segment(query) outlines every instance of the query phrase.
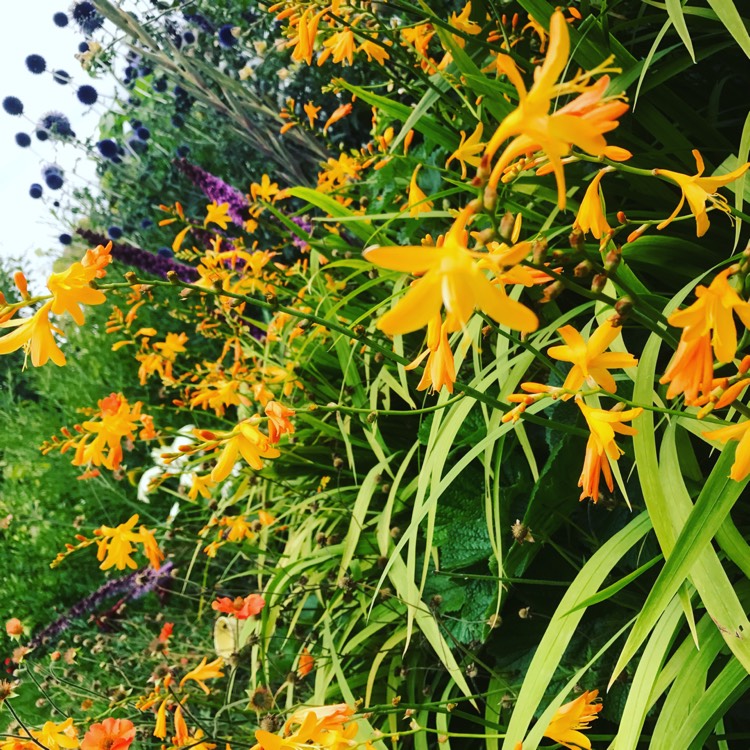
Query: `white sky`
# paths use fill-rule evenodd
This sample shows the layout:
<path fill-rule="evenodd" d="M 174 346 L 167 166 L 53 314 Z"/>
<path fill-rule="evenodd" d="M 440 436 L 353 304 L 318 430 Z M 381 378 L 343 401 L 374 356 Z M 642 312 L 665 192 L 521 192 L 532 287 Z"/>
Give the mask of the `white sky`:
<path fill-rule="evenodd" d="M 71 231 L 62 218 L 56 219 L 50 214 L 53 198 L 60 198 L 63 206 L 71 183 L 81 185 L 94 179 L 93 163 L 87 161 L 85 152 L 79 147 L 38 141 L 34 135 L 34 124 L 48 111 L 59 111 L 66 115 L 79 139 L 92 135 L 107 104 L 100 100 L 92 109 L 82 105 L 75 97 L 76 86 L 89 83 L 101 90 L 103 81 L 93 81 L 74 57 L 83 36 L 71 19 L 67 27 L 59 28 L 52 21 L 53 14 L 58 11 L 69 12 L 69 0 L 27 0 L 23 3 L 1 0 L 3 7 L 3 22 L 0 26 L 0 100 L 9 95 L 17 96 L 24 103 L 24 115 L 12 118 L 0 108 L 0 256 L 27 256 L 35 267 L 45 271 L 62 248 L 58 240 L 60 233 Z M 40 168 L 47 163 L 58 163 L 65 171 L 66 183 L 62 190 L 53 192 L 45 187 Z M 42 55 L 47 63 L 47 73 L 33 76 L 25 67 L 25 57 L 34 53 Z M 61 86 L 53 81 L 50 69 L 64 69 L 73 77 L 72 84 Z M 16 145 L 14 137 L 19 130 L 32 135 L 32 146 L 24 149 Z M 33 200 L 28 193 L 30 184 L 41 183 L 45 192 L 43 199 Z M 52 254 L 52 258 L 39 258 L 34 254 L 37 249 Z M 105 84 L 111 91 L 111 79 Z"/>

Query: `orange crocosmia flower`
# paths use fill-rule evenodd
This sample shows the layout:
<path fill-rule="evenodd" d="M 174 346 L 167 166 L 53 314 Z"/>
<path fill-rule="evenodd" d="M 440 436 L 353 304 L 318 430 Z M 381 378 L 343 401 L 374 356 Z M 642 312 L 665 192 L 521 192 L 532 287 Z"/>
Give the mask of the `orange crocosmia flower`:
<path fill-rule="evenodd" d="M 388 269 L 425 275 L 414 283 L 398 304 L 378 321 L 378 328 L 390 335 L 404 334 L 421 328 L 437 315 L 444 304 L 450 319 L 451 330 L 456 330 L 467 323 L 477 306 L 500 324 L 516 330 L 527 332 L 535 330 L 538 325 L 537 316 L 522 304 L 508 297 L 502 286 L 492 285 L 475 259 L 487 256 L 468 251 L 466 226 L 472 211 L 467 207 L 459 215 L 440 246 L 370 247 L 364 253 L 367 260 Z"/>
<path fill-rule="evenodd" d="M 459 161 L 461 168 L 461 178 L 465 179 L 467 175 L 467 164 L 474 167 L 479 167 L 482 159 L 479 155 L 484 148 L 484 143 L 481 142 L 483 131 L 483 123 L 479 122 L 473 133 L 467 138 L 466 131 L 460 131 L 461 135 L 459 146 L 449 157 L 445 164 L 446 169 L 454 159 Z"/>
<path fill-rule="evenodd" d="M 103 722 L 92 724 L 81 742 L 81 750 L 127 750 L 134 740 L 136 732 L 134 725 L 130 720 L 108 717 Z"/>
<path fill-rule="evenodd" d="M 205 685 L 204 680 L 223 677 L 224 673 L 220 671 L 224 660 L 220 657 L 207 664 L 207 657 L 203 657 L 199 665 L 185 675 L 179 683 L 181 688 L 188 680 L 193 680 L 198 684 L 205 694 L 210 694 L 209 688 Z"/>
<path fill-rule="evenodd" d="M 262 458 L 276 458 L 281 454 L 272 444 L 270 438 L 265 435 L 248 419 L 238 424 L 237 428 L 222 442 L 223 449 L 211 474 L 211 479 L 216 482 L 222 481 L 230 474 L 234 465 L 240 456 L 254 469 L 259 470 L 263 468 Z"/>
<path fill-rule="evenodd" d="M 391 58 L 384 45 L 391 43 L 388 40 L 380 42 L 370 39 L 365 39 L 357 49 L 357 52 L 364 52 L 367 57 L 369 63 L 374 59 L 379 65 L 384 65 L 385 61 Z"/>
<path fill-rule="evenodd" d="M 546 352 L 552 358 L 573 364 L 562 387 L 570 391 L 578 391 L 585 382 L 593 388 L 596 384 L 610 393 L 616 393 L 616 382 L 608 370 L 614 368 L 625 368 L 637 366 L 637 359 L 629 353 L 604 352 L 620 334 L 621 328 L 614 326 L 609 319 L 593 333 L 586 343 L 580 333 L 571 326 L 566 325 L 558 330 L 566 345 L 550 347 Z"/>
<path fill-rule="evenodd" d="M 696 220 L 697 237 L 703 236 L 708 229 L 710 224 L 707 213 L 706 203 L 710 201 L 713 206 L 729 215 L 730 211 L 726 198 L 717 193 L 718 189 L 738 179 L 750 166 L 749 162 L 726 174 L 709 177 L 702 177 L 705 167 L 703 159 L 698 149 L 692 151 L 698 172 L 694 175 L 687 175 L 668 170 L 654 169 L 653 174 L 667 178 L 678 185 L 682 192 L 678 205 L 672 214 L 657 226 L 658 231 L 662 229 L 673 221 L 687 200 L 690 209 Z"/>
<path fill-rule="evenodd" d="M 589 84 L 592 73 L 583 73 L 567 83 L 555 83 L 568 64 L 570 41 L 566 20 L 562 12 L 557 11 L 551 16 L 549 45 L 544 63 L 535 71 L 533 87 L 528 92 L 515 64 L 507 55 L 498 55 L 497 68 L 505 73 L 518 91 L 520 101 L 518 107 L 503 120 L 487 144 L 486 155 L 492 159 L 502 143 L 509 137 L 515 136 L 505 149 L 493 168 L 489 182 L 490 186 L 496 186 L 509 164 L 519 156 L 543 151 L 549 161 L 556 178 L 559 208 L 564 210 L 566 202 L 565 180 L 562 159 L 569 155 L 573 145 L 594 156 L 606 156 L 618 160 L 629 158 L 630 154 L 623 149 L 608 148 L 604 135 L 618 126 L 617 119 L 628 109 L 628 105 L 616 98 L 604 97 L 610 78 L 605 75 L 594 84 Z M 577 98 L 550 115 L 549 110 L 558 97 L 570 93 L 578 93 Z"/>
<path fill-rule="evenodd" d="M 212 608 L 217 611 L 235 616 L 239 620 L 245 620 L 260 613 L 265 605 L 265 600 L 260 594 L 251 594 L 246 597 L 236 597 L 234 600 L 227 597 L 220 598 L 212 603 Z"/>
<path fill-rule="evenodd" d="M 297 676 L 301 679 L 308 675 L 314 667 L 315 660 L 306 647 L 304 647 L 300 655 L 298 665 Z"/>
<path fill-rule="evenodd" d="M 586 750 L 591 750 L 591 743 L 589 738 L 577 730 L 586 730 L 590 728 L 590 722 L 598 718 L 597 714 L 602 710 L 603 704 L 594 702 L 598 695 L 598 690 L 586 691 L 573 701 L 565 704 L 558 709 L 543 735 L 561 744 L 570 750 L 578 750 L 582 748 Z"/>
<path fill-rule="evenodd" d="M 427 199 L 426 195 L 418 185 L 417 178 L 421 165 L 418 165 L 413 172 L 410 183 L 407 203 L 402 207 L 402 211 L 408 208 L 410 217 L 414 218 L 418 217 L 420 213 L 432 211 L 433 203 Z"/>
<path fill-rule="evenodd" d="M 173 721 L 175 733 L 173 740 L 173 744 L 176 748 L 184 745 L 189 736 L 189 731 L 184 718 L 181 705 L 178 705 L 175 710 L 173 717 Z"/>
<path fill-rule="evenodd" d="M 166 720 L 167 703 L 168 699 L 166 697 L 161 703 L 156 713 L 156 720 L 153 735 L 160 739 L 165 739 L 167 735 L 167 718 Z"/>
<path fill-rule="evenodd" d="M 317 120 L 318 114 L 322 107 L 320 106 L 315 106 L 312 101 L 307 101 L 309 102 L 302 107 L 309 120 L 310 127 L 313 127 L 315 120 Z"/>
<path fill-rule="evenodd" d="M 88 249 L 80 263 L 85 267 L 93 268 L 95 272 L 95 278 L 103 278 L 106 274 L 105 268 L 112 262 L 111 252 L 113 243 L 111 241 L 105 246 L 100 245 L 93 249 Z"/>
<path fill-rule="evenodd" d="M 284 406 L 277 401 L 271 400 L 266 405 L 264 410 L 268 420 L 268 430 L 271 443 L 277 443 L 282 435 L 294 433 L 295 429 L 293 424 L 287 418 L 295 416 L 295 411 Z"/>
<path fill-rule="evenodd" d="M 164 554 L 160 549 L 152 531 L 148 530 L 145 526 L 140 526 L 138 542 L 143 545 L 143 552 L 149 561 L 150 565 L 154 570 L 158 570 L 164 558 Z"/>
<path fill-rule="evenodd" d="M 171 333 L 167 334 L 164 342 L 158 342 L 153 345 L 159 352 L 162 358 L 172 362 L 176 360 L 177 354 L 187 352 L 185 345 L 189 337 L 184 332 L 179 334 Z"/>
<path fill-rule="evenodd" d="M 730 478 L 736 481 L 743 481 L 750 473 L 750 420 L 746 420 L 737 424 L 733 424 L 719 429 L 703 433 L 703 437 L 709 440 L 714 440 L 724 444 L 730 441 L 739 441 L 735 455 L 735 459 L 730 474 Z"/>
<path fill-rule="evenodd" d="M 746 326 L 750 326 L 750 303 L 742 299 L 737 292 L 729 283 L 728 278 L 739 269 L 735 266 L 731 266 L 717 275 L 708 287 L 700 285 L 696 288 L 696 301 L 685 309 L 676 311 L 669 316 L 668 321 L 671 325 L 684 329 L 682 339 L 688 341 L 712 332 L 711 341 L 716 359 L 721 363 L 728 363 L 734 358 L 737 347 L 737 334 L 733 314 L 737 314 Z"/>
<path fill-rule="evenodd" d="M 598 171 L 588 186 L 580 205 L 573 228 L 578 229 L 585 235 L 590 232 L 594 238 L 602 240 L 606 243 L 612 230 L 603 211 L 600 184 L 602 177 L 613 168 L 606 168 Z"/>
<path fill-rule="evenodd" d="M 427 344 L 427 349 L 413 361 L 405 366 L 406 370 L 416 369 L 426 356 L 427 360 L 420 382 L 417 387 L 419 391 L 431 388 L 433 392 L 438 392 L 444 387 L 452 394 L 456 377 L 454 357 L 448 341 L 448 322 L 442 322 L 439 315 L 428 323 Z"/>
<path fill-rule="evenodd" d="M 687 338 L 683 335 L 660 383 L 670 385 L 665 397 L 672 399 L 681 394 L 685 394 L 685 404 L 694 406 L 699 400 L 699 392 L 701 400 L 711 394 L 713 383 L 713 358 L 710 334 L 705 333 L 694 338 Z"/>
<path fill-rule="evenodd" d="M 617 461 L 623 452 L 615 442 L 615 434 L 634 435 L 637 431 L 633 428 L 622 423 L 632 420 L 642 412 L 641 407 L 623 411 L 610 411 L 590 407 L 584 403 L 582 399 L 576 398 L 578 405 L 584 415 L 591 434 L 587 443 L 583 470 L 578 485 L 582 490 L 580 501 L 589 496 L 595 503 L 598 501 L 600 476 L 603 471 L 608 489 L 612 492 L 614 488 L 610 461 Z"/>
<path fill-rule="evenodd" d="M 292 38 L 289 44 L 295 45 L 291 55 L 293 60 L 299 62 L 303 60 L 310 66 L 312 63 L 312 59 L 317 32 L 320 19 L 328 9 L 324 9 L 313 16 L 311 9 L 307 8 L 297 22 L 296 26 L 297 32 L 296 36 Z"/>
<path fill-rule="evenodd" d="M 32 365 L 36 367 L 44 365 L 50 358 L 57 366 L 63 366 L 66 362 L 65 356 L 55 341 L 49 317 L 53 303 L 52 299 L 43 305 L 32 317 L 21 319 L 11 319 L 0 323 L 0 329 L 12 328 L 15 329 L 0 338 L 0 354 L 7 354 L 22 348 L 31 356 Z"/>
<path fill-rule="evenodd" d="M 347 116 L 352 112 L 353 106 L 350 102 L 339 106 L 330 116 L 324 125 L 323 131 L 325 134 L 331 125 Z"/>
<path fill-rule="evenodd" d="M 171 636 L 173 632 L 174 627 L 174 623 L 168 622 L 162 626 L 158 639 L 161 643 L 166 643 Z"/>

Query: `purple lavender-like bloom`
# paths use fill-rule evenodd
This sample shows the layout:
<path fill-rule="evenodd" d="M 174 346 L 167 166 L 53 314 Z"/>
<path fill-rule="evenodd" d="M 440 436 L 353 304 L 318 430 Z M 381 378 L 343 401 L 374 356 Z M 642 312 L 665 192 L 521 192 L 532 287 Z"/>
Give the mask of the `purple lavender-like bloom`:
<path fill-rule="evenodd" d="M 298 226 L 308 235 L 312 234 L 313 227 L 312 223 L 303 217 L 291 217 L 292 222 Z M 309 245 L 305 239 L 298 235 L 295 235 L 292 240 L 295 247 L 302 251 L 309 249 Z"/>
<path fill-rule="evenodd" d="M 180 281 L 191 283 L 197 281 L 199 277 L 198 271 L 194 268 L 170 258 L 155 254 L 127 243 L 115 242 L 112 246 L 111 256 L 120 262 L 142 270 L 152 275 L 166 279 L 169 272 L 174 271 Z M 91 246 L 102 245 L 107 245 L 110 240 L 102 235 L 87 229 L 78 229 L 77 231 Z"/>
<path fill-rule="evenodd" d="M 40 632 L 27 644 L 27 648 L 32 649 L 45 645 L 51 639 L 65 631 L 72 625 L 74 620 L 82 618 L 101 606 L 106 601 L 116 596 L 122 596 L 122 603 L 131 600 L 136 600 L 159 588 L 167 588 L 170 581 L 174 564 L 170 561 L 166 561 L 158 570 L 148 567 L 141 569 L 121 578 L 112 579 L 88 596 L 81 600 L 64 614 Z"/>
<path fill-rule="evenodd" d="M 179 171 L 186 175 L 210 200 L 218 204 L 229 203 L 228 212 L 233 222 L 242 227 L 248 216 L 247 210 L 249 206 L 249 202 L 243 193 L 205 170 L 183 159 L 177 159 L 173 162 Z"/>

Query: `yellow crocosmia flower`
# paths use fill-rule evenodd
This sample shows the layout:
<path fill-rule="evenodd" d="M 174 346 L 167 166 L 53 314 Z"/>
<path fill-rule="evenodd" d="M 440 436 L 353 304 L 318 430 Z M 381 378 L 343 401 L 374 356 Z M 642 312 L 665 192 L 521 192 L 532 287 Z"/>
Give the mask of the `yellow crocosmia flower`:
<path fill-rule="evenodd" d="M 137 569 L 137 565 L 132 556 L 135 550 L 132 542 L 137 542 L 141 540 L 141 534 L 132 530 L 138 521 L 139 516 L 135 513 L 126 523 L 113 527 L 102 526 L 94 533 L 102 538 L 97 542 L 98 548 L 97 558 L 101 563 L 100 569 L 105 570 L 115 567 L 120 571 L 126 568 Z"/>
<path fill-rule="evenodd" d="M 374 59 L 379 65 L 384 65 L 385 61 L 391 58 L 384 45 L 389 45 L 391 41 L 387 40 L 380 42 L 366 38 L 357 49 L 357 52 L 365 52 L 369 63 Z"/>
<path fill-rule="evenodd" d="M 643 409 L 639 408 L 622 411 L 610 411 L 590 407 L 578 396 L 576 400 L 585 418 L 591 434 L 587 443 L 583 470 L 578 485 L 582 490 L 580 501 L 589 496 L 596 504 L 599 496 L 599 484 L 602 471 L 610 493 L 614 489 L 610 461 L 617 461 L 623 452 L 615 442 L 615 434 L 635 435 L 637 430 L 622 423 L 630 421 L 641 413 Z"/>
<path fill-rule="evenodd" d="M 8 320 L 0 323 L 0 329 L 14 328 L 14 330 L 0 338 L 0 354 L 8 354 L 23 347 L 31 357 L 32 365 L 36 367 L 44 365 L 50 358 L 57 366 L 63 366 L 66 362 L 65 357 L 55 341 L 49 317 L 53 303 L 51 299 L 46 303 L 30 318 Z"/>
<path fill-rule="evenodd" d="M 735 455 L 735 459 L 730 474 L 730 478 L 736 481 L 743 481 L 750 473 L 750 420 L 746 420 L 739 423 L 715 430 L 703 433 L 704 438 L 724 443 L 731 441 L 739 441 Z"/>
<path fill-rule="evenodd" d="M 160 739 L 165 739 L 167 735 L 167 721 L 166 717 L 167 703 L 168 699 L 166 697 L 160 705 L 159 709 L 157 710 L 155 727 L 153 733 L 153 735 Z"/>
<path fill-rule="evenodd" d="M 428 323 L 427 344 L 427 349 L 412 362 L 404 367 L 408 370 L 415 369 L 427 356 L 427 361 L 420 382 L 416 388 L 420 391 L 431 387 L 431 392 L 439 392 L 445 386 L 449 393 L 452 393 L 456 377 L 454 357 L 448 341 L 448 324 L 441 321 L 441 317 L 438 315 Z"/>
<path fill-rule="evenodd" d="M 189 731 L 183 715 L 182 709 L 180 705 L 178 705 L 174 713 L 173 720 L 175 735 L 173 738 L 173 744 L 175 747 L 179 747 L 185 744 L 189 736 Z"/>
<path fill-rule="evenodd" d="M 696 175 L 687 175 L 668 170 L 654 169 L 653 174 L 664 177 L 674 182 L 680 187 L 682 194 L 679 202 L 673 213 L 664 221 L 657 225 L 657 229 L 661 230 L 673 221 L 687 200 L 690 210 L 695 217 L 696 223 L 697 237 L 703 236 L 708 229 L 710 224 L 707 213 L 706 203 L 710 201 L 714 207 L 729 214 L 730 210 L 725 197 L 717 193 L 718 189 L 738 179 L 750 166 L 749 162 L 726 174 L 709 177 L 702 177 L 705 167 L 703 159 L 698 149 L 692 151 L 696 163 L 697 171 Z"/>
<path fill-rule="evenodd" d="M 322 66 L 330 55 L 334 63 L 339 63 L 346 62 L 347 65 L 352 65 L 355 46 L 355 40 L 351 25 L 346 27 L 330 36 L 323 44 L 324 49 L 318 59 L 318 66 Z"/>
<path fill-rule="evenodd" d="M 317 32 L 320 19 L 327 11 L 327 7 L 314 15 L 308 7 L 304 12 L 296 24 L 297 34 L 291 40 L 289 44 L 294 46 L 291 56 L 293 60 L 299 62 L 304 60 L 308 65 L 312 65 L 312 59 Z"/>
<path fill-rule="evenodd" d="M 201 476 L 194 472 L 191 476 L 191 485 L 188 494 L 188 498 L 193 501 L 197 501 L 198 495 L 206 499 L 210 498 L 211 494 L 210 490 L 215 484 L 208 475 Z"/>
<path fill-rule="evenodd" d="M 251 420 L 246 420 L 238 424 L 237 428 L 222 442 L 223 450 L 211 474 L 211 479 L 216 482 L 223 480 L 230 474 L 234 465 L 240 456 L 253 468 L 257 470 L 262 469 L 263 465 L 261 458 L 276 458 L 281 454 L 271 443 L 269 437 L 260 432 Z"/>
<path fill-rule="evenodd" d="M 260 183 L 252 183 L 251 188 L 251 196 L 254 201 L 259 199 L 268 202 L 279 192 L 279 187 L 277 183 L 272 183 L 268 175 L 263 174 Z"/>
<path fill-rule="evenodd" d="M 481 138 L 483 133 L 483 123 L 480 122 L 472 134 L 467 139 L 465 131 L 461 131 L 461 138 L 459 146 L 449 157 L 445 164 L 446 169 L 454 159 L 459 161 L 461 168 L 461 174 L 462 180 L 466 178 L 467 172 L 466 163 L 474 167 L 479 167 L 481 160 L 479 155 L 484 148 Z"/>
<path fill-rule="evenodd" d="M 472 8 L 472 4 L 469 0 L 459 15 L 454 12 L 451 16 L 449 22 L 450 28 L 462 32 L 467 35 L 476 35 L 480 33 L 482 27 L 478 24 L 470 19 Z M 465 45 L 466 41 L 464 37 L 456 35 L 453 35 L 454 40 L 462 49 Z"/>
<path fill-rule="evenodd" d="M 80 305 L 96 305 L 104 303 L 107 297 L 100 291 L 92 288 L 88 284 L 96 277 L 97 269 L 94 265 L 87 267 L 79 262 L 75 262 L 64 272 L 51 274 L 48 280 L 47 285 L 53 296 L 52 313 L 58 315 L 68 311 L 78 325 L 84 324 L 84 317 Z"/>
<path fill-rule="evenodd" d="M 616 393 L 616 384 L 609 370 L 615 368 L 625 368 L 637 366 L 637 359 L 631 354 L 605 351 L 621 333 L 621 328 L 613 325 L 610 319 L 596 330 L 586 343 L 578 331 L 568 324 L 557 330 L 565 342 L 565 345 L 550 347 L 547 352 L 550 357 L 573 364 L 563 385 L 564 390 L 578 391 L 585 382 L 591 387 L 598 386 L 611 393 Z"/>
<path fill-rule="evenodd" d="M 228 214 L 229 208 L 229 203 L 227 202 L 218 205 L 216 201 L 214 201 L 206 206 L 207 214 L 204 222 L 204 226 L 208 226 L 208 224 L 213 223 L 226 230 L 228 225 L 232 221 Z"/>
<path fill-rule="evenodd" d="M 604 704 L 593 702 L 597 699 L 598 690 L 584 692 L 577 698 L 559 708 L 545 731 L 544 736 L 554 740 L 570 750 L 591 750 L 591 741 L 578 730 L 586 730 L 590 728 L 590 722 L 598 718 L 597 714 L 602 710 Z"/>
<path fill-rule="evenodd" d="M 710 334 L 706 333 L 687 340 L 683 335 L 663 377 L 658 381 L 662 384 L 669 384 L 667 398 L 672 399 L 679 395 L 684 393 L 686 405 L 693 405 L 710 394 L 713 386 L 713 357 Z"/>
<path fill-rule="evenodd" d="M 49 750 L 57 750 L 78 748 L 79 742 L 72 718 L 69 718 L 58 724 L 50 721 L 46 722 L 40 730 L 32 730 L 31 733 L 40 744 Z"/>
<path fill-rule="evenodd" d="M 314 724 L 318 730 L 329 730 L 339 727 L 351 719 L 354 713 L 354 709 L 346 703 L 341 703 L 332 705 L 315 707 L 305 707 L 298 709 L 289 717 L 284 726 L 285 731 L 289 731 L 293 726 L 298 725 L 303 726 L 309 722 L 312 716 L 314 720 Z"/>
<path fill-rule="evenodd" d="M 538 326 L 537 316 L 525 306 L 507 296 L 503 286 L 492 285 L 475 259 L 485 255 L 468 251 L 466 225 L 472 213 L 468 207 L 459 215 L 440 246 L 371 247 L 364 252 L 368 261 L 392 270 L 425 275 L 416 281 L 397 305 L 379 320 L 378 327 L 388 335 L 404 334 L 421 328 L 438 314 L 444 304 L 450 318 L 451 330 L 456 330 L 467 323 L 475 308 L 481 309 L 500 324 L 523 332 L 534 331 Z"/>
<path fill-rule="evenodd" d="M 351 103 L 346 103 L 336 108 L 324 125 L 323 132 L 326 133 L 330 126 L 347 116 L 352 112 L 353 106 Z"/>
<path fill-rule="evenodd" d="M 544 63 L 536 70 L 532 88 L 527 91 L 518 71 L 506 54 L 497 58 L 498 69 L 506 73 L 518 91 L 520 101 L 518 107 L 503 120 L 487 144 L 486 155 L 492 159 L 502 143 L 510 137 L 515 136 L 502 153 L 492 171 L 489 182 L 490 186 L 496 186 L 509 164 L 520 155 L 543 151 L 549 161 L 557 181 L 559 209 L 564 209 L 566 201 L 564 172 L 562 159 L 568 155 L 573 145 L 594 156 L 609 156 L 627 158 L 630 154 L 620 149 L 610 154 L 604 135 L 618 126 L 617 120 L 629 107 L 621 100 L 604 97 L 610 78 L 606 75 L 593 84 L 588 86 L 592 73 L 584 73 L 569 82 L 557 84 L 556 81 L 568 64 L 570 41 L 567 23 L 562 12 L 557 11 L 551 16 L 549 45 Z M 578 93 L 578 97 L 552 114 L 549 109 L 560 95 Z"/>
<path fill-rule="evenodd" d="M 415 219 L 420 213 L 431 211 L 433 207 L 433 203 L 427 199 L 426 195 L 418 185 L 417 178 L 421 165 L 418 165 L 413 172 L 410 182 L 408 194 L 408 199 L 407 203 L 402 210 L 408 208 L 410 217 Z"/>
<path fill-rule="evenodd" d="M 192 670 L 187 673 L 180 681 L 180 687 L 183 687 L 187 681 L 192 680 L 198 684 L 205 694 L 210 694 L 210 689 L 205 685 L 204 680 L 223 677 L 224 673 L 220 671 L 224 660 L 220 657 L 207 664 L 207 657 L 203 657 L 202 661 Z"/>
<path fill-rule="evenodd" d="M 179 334 L 171 333 L 167 334 L 164 342 L 155 343 L 153 347 L 159 351 L 161 356 L 169 361 L 174 362 L 178 353 L 185 353 L 186 349 L 184 345 L 188 341 L 188 336 L 184 332 Z"/>
<path fill-rule="evenodd" d="M 735 356 L 737 345 L 737 335 L 733 313 L 737 314 L 745 325 L 750 327 L 750 303 L 744 301 L 729 283 L 728 278 L 738 270 L 736 266 L 731 266 L 717 275 L 708 287 L 700 285 L 696 288 L 696 301 L 687 308 L 675 312 L 670 315 L 668 321 L 671 325 L 684 329 L 682 339 L 689 341 L 712 332 L 711 341 L 716 359 L 722 363 L 730 362 Z"/>
<path fill-rule="evenodd" d="M 606 168 L 598 171 L 591 181 L 582 199 L 574 225 L 574 229 L 578 229 L 585 234 L 591 232 L 594 238 L 601 240 L 606 243 L 612 230 L 603 211 L 600 184 L 602 177 L 613 168 Z"/>

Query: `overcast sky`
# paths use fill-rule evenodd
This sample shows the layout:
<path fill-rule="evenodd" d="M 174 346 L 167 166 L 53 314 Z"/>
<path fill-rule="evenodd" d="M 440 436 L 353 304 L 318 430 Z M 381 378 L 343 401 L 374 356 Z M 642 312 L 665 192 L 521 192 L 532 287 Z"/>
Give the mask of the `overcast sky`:
<path fill-rule="evenodd" d="M 82 139 L 95 133 L 100 115 L 107 107 L 101 100 L 93 109 L 79 103 L 75 95 L 77 85 L 90 83 L 100 88 L 81 68 L 74 56 L 83 36 L 72 21 L 64 28 L 58 28 L 51 19 L 56 11 L 69 12 L 69 0 L 28 0 L 21 2 L 3 1 L 3 22 L 0 26 L 0 100 L 11 94 L 21 99 L 25 109 L 24 115 L 13 118 L 0 109 L 0 256 L 24 256 L 33 260 L 35 266 L 46 269 L 52 260 L 36 258 L 35 250 L 58 253 L 62 248 L 57 237 L 69 229 L 63 218 L 55 219 L 50 213 L 53 198 L 60 198 L 64 207 L 67 192 L 73 184 L 81 185 L 94 179 L 94 167 L 81 148 L 39 141 L 33 136 L 35 123 L 49 111 L 60 111 L 70 119 L 73 131 Z M 48 163 L 58 163 L 65 171 L 66 183 L 62 190 L 54 192 L 47 189 L 41 175 L 41 168 Z M 47 72 L 35 76 L 26 69 L 25 58 L 32 53 L 43 55 L 47 64 Z M 63 86 L 53 82 L 51 69 L 63 69 L 73 76 L 73 84 Z M 31 183 L 42 183 L 45 192 L 44 199 L 34 200 L 28 195 Z M 19 148 L 14 137 L 19 131 L 32 135 L 32 145 L 28 148 Z"/>

